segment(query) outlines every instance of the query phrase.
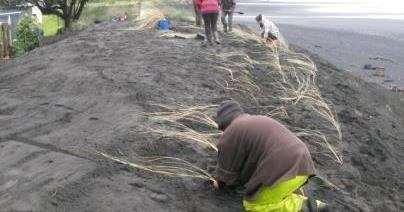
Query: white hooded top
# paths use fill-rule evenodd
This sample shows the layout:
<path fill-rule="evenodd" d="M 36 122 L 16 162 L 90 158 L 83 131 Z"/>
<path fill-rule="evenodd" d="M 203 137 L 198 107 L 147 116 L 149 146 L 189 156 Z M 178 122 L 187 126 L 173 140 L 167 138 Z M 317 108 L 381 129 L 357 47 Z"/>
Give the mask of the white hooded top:
<path fill-rule="evenodd" d="M 279 30 L 277 26 L 272 22 L 267 19 L 268 18 L 262 17 L 262 21 L 261 21 L 263 25 L 262 31 L 264 34 L 264 38 L 267 39 L 268 37 L 268 32 L 270 32 L 277 37 L 279 37 Z"/>

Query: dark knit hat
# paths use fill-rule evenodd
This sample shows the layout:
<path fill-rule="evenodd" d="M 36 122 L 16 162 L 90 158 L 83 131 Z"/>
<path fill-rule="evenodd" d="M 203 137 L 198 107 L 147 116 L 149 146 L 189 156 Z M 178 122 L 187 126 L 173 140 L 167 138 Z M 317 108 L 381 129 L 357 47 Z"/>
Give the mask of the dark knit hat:
<path fill-rule="evenodd" d="M 260 13 L 257 17 L 256 15 L 256 20 L 257 22 L 261 22 L 262 20 L 262 16 Z"/>
<path fill-rule="evenodd" d="M 243 110 L 238 102 L 233 100 L 228 100 L 221 103 L 217 112 L 216 121 L 218 125 L 218 129 L 222 131 L 223 131 L 230 125 L 234 118 L 235 118 L 240 114 L 244 113 L 244 110 Z"/>

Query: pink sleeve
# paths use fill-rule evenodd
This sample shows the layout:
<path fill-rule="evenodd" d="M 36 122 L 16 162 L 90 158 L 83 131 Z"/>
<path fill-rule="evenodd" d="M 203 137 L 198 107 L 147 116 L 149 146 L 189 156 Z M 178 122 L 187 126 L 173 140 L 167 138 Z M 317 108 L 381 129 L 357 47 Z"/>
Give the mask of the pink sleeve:
<path fill-rule="evenodd" d="M 202 0 L 197 0 L 197 1 L 196 5 L 199 12 L 200 12 L 201 8 L 202 1 L 201 3 Z"/>

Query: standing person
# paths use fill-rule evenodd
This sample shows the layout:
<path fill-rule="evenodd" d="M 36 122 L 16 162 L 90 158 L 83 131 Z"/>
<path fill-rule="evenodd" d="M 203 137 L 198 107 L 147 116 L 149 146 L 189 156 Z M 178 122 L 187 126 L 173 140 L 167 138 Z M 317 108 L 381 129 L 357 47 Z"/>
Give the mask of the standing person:
<path fill-rule="evenodd" d="M 220 42 L 217 30 L 217 22 L 220 10 L 221 1 L 219 0 L 197 0 L 197 3 L 198 9 L 202 15 L 204 22 L 205 28 L 206 40 L 210 43 L 212 43 L 212 36 L 213 38 L 217 44 L 220 44 Z"/>
<path fill-rule="evenodd" d="M 305 144 L 294 134 L 281 124 L 274 119 L 264 116 L 260 116 L 250 115 L 244 112 L 238 102 L 234 101 L 225 101 L 219 107 L 216 119 L 219 130 L 224 131 L 217 146 L 218 148 L 218 157 L 217 178 L 213 182 L 214 187 L 219 188 L 226 186 L 231 186 L 241 184 L 246 188 L 243 203 L 245 211 L 250 212 L 295 212 L 300 211 L 304 208 L 309 211 L 324 211 L 325 204 L 318 201 L 313 201 L 301 195 L 294 193 L 300 188 L 307 183 L 308 179 L 315 175 L 315 168 L 309 151 Z"/>
<path fill-rule="evenodd" d="M 197 5 L 197 1 L 199 0 L 193 0 L 194 11 L 195 15 L 195 22 L 196 26 L 201 27 L 202 25 L 202 17 L 199 11 Z"/>
<path fill-rule="evenodd" d="M 279 33 L 280 35 L 278 27 L 271 21 L 259 14 L 256 18 L 256 20 L 261 30 L 261 37 L 265 39 L 265 41 L 270 42 L 272 42 L 273 45 L 277 45 L 278 43 Z"/>
<path fill-rule="evenodd" d="M 221 19 L 223 26 L 223 31 L 226 32 L 231 32 L 232 30 L 232 25 L 233 15 L 235 8 L 236 4 L 235 0 L 222 0 L 222 4 L 221 6 L 222 12 Z M 228 18 L 228 22 L 226 22 L 226 15 Z"/>

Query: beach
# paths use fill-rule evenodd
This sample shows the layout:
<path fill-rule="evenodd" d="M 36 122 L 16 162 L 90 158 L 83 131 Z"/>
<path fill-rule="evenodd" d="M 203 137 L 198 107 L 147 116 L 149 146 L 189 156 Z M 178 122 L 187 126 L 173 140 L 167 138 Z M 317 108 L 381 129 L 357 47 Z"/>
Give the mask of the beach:
<path fill-rule="evenodd" d="M 215 174 L 217 152 L 209 144 L 216 146 L 218 131 L 207 121 L 214 115 L 220 102 L 229 98 L 236 99 L 252 114 L 267 114 L 285 124 L 293 131 L 300 134 L 310 150 L 319 175 L 325 180 L 311 180 L 307 188 L 307 194 L 330 204 L 333 211 L 398 211 L 404 207 L 402 166 L 403 156 L 403 96 L 386 90 L 375 84 L 366 82 L 340 69 L 318 56 L 300 48 L 280 49 L 278 60 L 283 69 L 275 69 L 275 52 L 258 42 L 246 27 L 234 27 L 237 33 L 222 35 L 223 44 L 204 48 L 198 40 L 163 37 L 156 31 L 138 31 L 129 23 L 102 23 L 47 46 L 36 49 L 20 58 L 0 64 L 0 168 L 0 205 L 4 211 L 242 211 L 242 190 L 213 190 L 207 177 Z M 283 84 L 281 71 L 306 70 L 311 67 L 311 60 L 317 67 L 315 82 L 308 88 L 322 104 L 315 107 L 307 97 L 297 102 L 281 100 L 296 93 L 286 88 L 291 84 Z M 172 157 L 186 161 L 184 176 L 175 176 L 149 171 L 141 158 Z M 166 170 L 180 171 L 184 164 L 178 161 L 167 161 L 175 166 Z M 183 28 L 177 23 L 176 32 L 189 33 L 190 26 L 186 23 Z M 301 75 L 285 72 L 290 80 Z M 308 78 L 298 78 L 297 84 Z M 167 122 L 173 114 L 176 120 Z M 207 141 L 204 133 L 212 136 Z M 321 139 L 324 134 L 328 145 Z"/>
<path fill-rule="evenodd" d="M 216 175 L 218 149 L 216 145 L 221 134 L 214 120 L 219 104 L 228 99 L 238 100 L 249 114 L 268 116 L 282 123 L 302 140 L 310 151 L 317 173 L 304 188 L 305 195 L 326 202 L 333 211 L 404 211 L 404 177 L 402 173 L 404 156 L 404 93 L 395 93 L 387 90 L 378 84 L 367 82 L 341 66 L 353 67 L 365 61 L 376 50 L 384 57 L 400 58 L 382 54 L 400 54 L 400 40 L 374 35 L 365 36 L 358 32 L 321 28 L 288 22 L 278 24 L 291 47 L 274 48 L 265 45 L 253 30 L 243 25 L 236 25 L 231 33 L 221 33 L 222 44 L 205 46 L 194 36 L 200 31 L 192 22 L 174 21 L 172 31 L 162 32 L 155 29 L 156 22 L 150 22 L 150 28 L 140 22 L 104 22 L 70 34 L 12 60 L 7 60 L 0 64 L 0 211 L 140 211 L 180 211 L 227 212 L 242 211 L 243 187 L 214 189 L 211 181 Z M 373 43 L 385 43 L 385 49 Z M 249 26 L 254 27 L 253 22 L 248 22 Z"/>
<path fill-rule="evenodd" d="M 280 29 L 282 35 L 289 44 L 295 44 L 305 48 L 331 62 L 338 67 L 364 79 L 369 82 L 375 82 L 388 87 L 395 86 L 404 86 L 404 9 L 388 10 L 374 6 L 366 2 L 360 2 L 316 1 L 240 1 L 236 9 L 245 12 L 245 14 L 236 16 L 234 22 L 248 25 L 257 30 L 254 20 L 255 15 L 260 13 L 274 21 Z M 374 67 L 385 67 L 385 77 L 379 77 L 373 76 L 375 70 L 366 70 L 362 68 L 366 64 L 370 64 Z"/>
<path fill-rule="evenodd" d="M 328 60 L 338 67 L 364 79 L 369 82 L 375 82 L 383 85 L 389 87 L 396 85 L 400 86 L 404 86 L 404 43 L 398 40 L 381 36 L 362 34 L 355 32 L 333 30 L 316 28 L 302 27 L 291 25 L 281 25 L 280 27 L 284 35 L 288 42 L 299 45 Z M 370 64 L 375 67 L 384 67 L 386 75 L 383 77 L 374 76 L 375 70 L 367 70 L 363 68 L 365 64 Z"/>

